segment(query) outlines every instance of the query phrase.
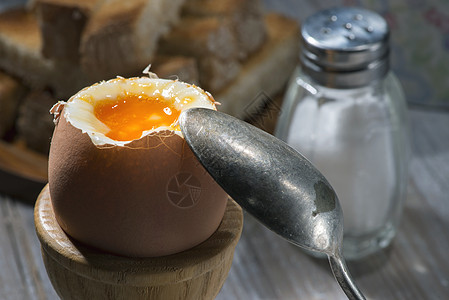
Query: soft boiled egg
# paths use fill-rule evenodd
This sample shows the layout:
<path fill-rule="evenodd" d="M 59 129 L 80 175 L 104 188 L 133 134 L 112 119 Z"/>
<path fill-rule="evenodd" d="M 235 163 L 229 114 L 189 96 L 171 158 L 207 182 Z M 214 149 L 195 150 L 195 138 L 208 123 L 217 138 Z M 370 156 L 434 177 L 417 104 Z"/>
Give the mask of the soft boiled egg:
<path fill-rule="evenodd" d="M 198 162 L 186 143 L 177 123 L 180 112 L 193 106 L 216 109 L 212 96 L 198 87 L 175 80 L 144 77 L 134 78 L 118 78 L 92 85 L 80 91 L 65 102 L 58 103 L 52 110 L 55 116 L 55 128 L 51 143 L 49 158 L 49 185 L 52 204 L 59 225 L 72 238 L 90 246 L 109 252 L 125 256 L 142 257 L 169 255 L 194 247 L 209 238 L 220 224 L 226 207 L 227 195 Z"/>

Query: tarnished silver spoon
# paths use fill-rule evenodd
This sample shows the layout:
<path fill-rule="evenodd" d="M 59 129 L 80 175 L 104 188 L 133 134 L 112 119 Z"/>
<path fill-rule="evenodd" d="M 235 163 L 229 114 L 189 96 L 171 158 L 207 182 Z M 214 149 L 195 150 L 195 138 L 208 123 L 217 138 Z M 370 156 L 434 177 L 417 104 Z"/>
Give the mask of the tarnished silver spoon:
<path fill-rule="evenodd" d="M 349 299 L 365 299 L 355 283 L 348 270 L 340 250 L 343 236 L 343 215 L 338 199 L 333 189 L 321 173 L 303 156 L 279 139 L 245 122 L 226 114 L 204 108 L 193 108 L 183 112 L 179 119 L 180 128 L 188 144 L 200 162 L 222 188 L 238 203 L 265 226 L 290 242 L 306 249 L 327 254 L 334 276 Z"/>

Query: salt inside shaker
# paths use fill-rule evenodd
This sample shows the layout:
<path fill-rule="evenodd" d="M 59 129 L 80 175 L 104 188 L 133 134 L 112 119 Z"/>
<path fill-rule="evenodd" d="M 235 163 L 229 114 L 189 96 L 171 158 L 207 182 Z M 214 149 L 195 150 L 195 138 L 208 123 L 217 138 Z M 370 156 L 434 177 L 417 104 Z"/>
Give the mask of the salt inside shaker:
<path fill-rule="evenodd" d="M 408 136 L 407 109 L 401 86 L 395 76 L 389 69 L 389 29 L 387 23 L 380 15 L 364 9 L 351 7 L 339 7 L 318 12 L 306 19 L 301 28 L 302 48 L 300 55 L 300 64 L 293 74 L 284 100 L 275 134 L 304 155 L 321 171 L 335 189 L 343 209 L 345 230 L 343 251 L 346 259 L 358 259 L 388 246 L 395 235 L 405 196 L 407 180 Z"/>

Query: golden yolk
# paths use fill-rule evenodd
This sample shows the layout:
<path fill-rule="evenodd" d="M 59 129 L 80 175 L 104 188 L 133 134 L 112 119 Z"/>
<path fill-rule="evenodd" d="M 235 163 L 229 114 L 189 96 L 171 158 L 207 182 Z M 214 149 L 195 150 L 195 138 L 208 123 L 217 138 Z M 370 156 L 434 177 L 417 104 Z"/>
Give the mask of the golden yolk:
<path fill-rule="evenodd" d="M 109 127 L 110 131 L 104 135 L 114 140 L 121 141 L 128 141 L 138 139 L 141 137 L 143 131 L 154 129 L 163 126 L 170 126 L 178 119 L 180 112 L 172 106 L 156 97 L 150 97 L 143 95 L 128 95 L 114 100 L 101 100 L 96 102 L 94 108 L 94 113 L 97 119 Z"/>

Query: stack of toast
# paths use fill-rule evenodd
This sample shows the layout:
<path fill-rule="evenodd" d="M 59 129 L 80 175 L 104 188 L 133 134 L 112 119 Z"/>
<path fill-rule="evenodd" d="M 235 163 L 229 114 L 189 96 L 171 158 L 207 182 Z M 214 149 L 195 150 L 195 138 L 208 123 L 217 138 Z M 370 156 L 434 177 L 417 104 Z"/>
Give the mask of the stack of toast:
<path fill-rule="evenodd" d="M 220 110 L 242 118 L 247 117 L 246 107 L 262 93 L 269 98 L 281 92 L 296 63 L 299 44 L 299 30 L 296 22 L 278 14 L 265 14 L 259 0 L 237 0 L 223 1 L 201 0 L 30 0 L 26 7 L 0 12 L 0 138 L 10 141 L 21 140 L 31 149 L 44 153 L 48 151 L 53 125 L 49 110 L 53 104 L 60 100 L 65 100 L 82 88 L 95 82 L 121 76 L 142 76 L 143 69 L 151 64 L 150 70 L 162 78 L 176 78 L 202 87 L 211 93 L 221 105 Z"/>

